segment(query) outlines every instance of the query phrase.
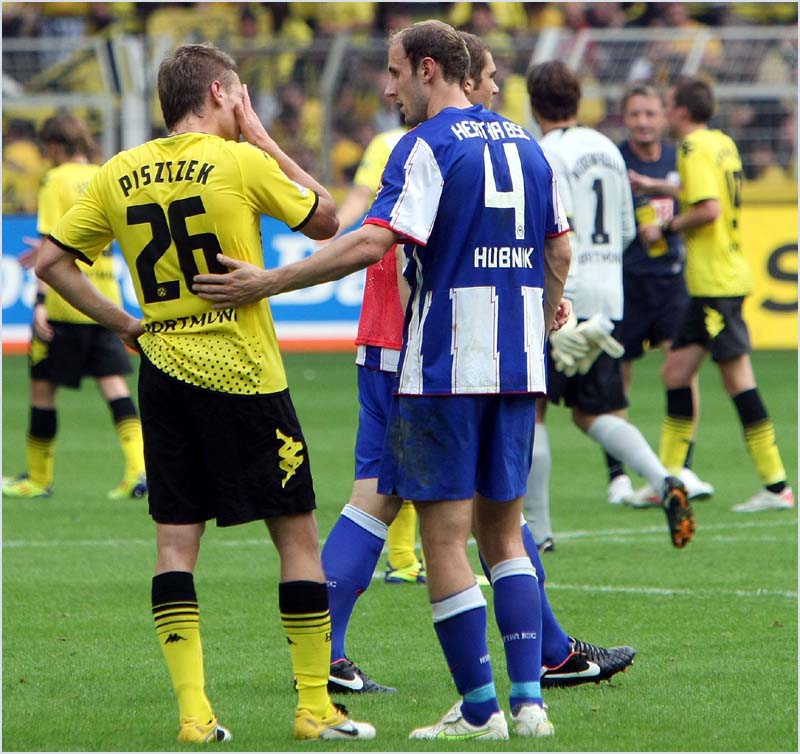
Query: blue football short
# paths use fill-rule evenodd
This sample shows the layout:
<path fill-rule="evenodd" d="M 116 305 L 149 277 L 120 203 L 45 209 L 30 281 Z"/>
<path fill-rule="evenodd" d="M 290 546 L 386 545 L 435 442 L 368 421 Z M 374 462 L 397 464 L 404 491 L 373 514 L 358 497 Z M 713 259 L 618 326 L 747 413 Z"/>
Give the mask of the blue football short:
<path fill-rule="evenodd" d="M 530 470 L 535 420 L 535 395 L 463 396 L 394 396 L 391 405 L 383 458 L 380 468 L 378 491 L 383 494 L 394 494 L 413 501 L 460 500 L 472 498 L 475 492 L 493 500 L 508 501 L 524 495 Z"/>
<path fill-rule="evenodd" d="M 355 446 L 355 480 L 377 478 L 382 454 L 392 394 L 397 382 L 397 373 L 378 370 L 363 366 L 358 366 L 357 378 L 358 382 L 359 415 Z"/>

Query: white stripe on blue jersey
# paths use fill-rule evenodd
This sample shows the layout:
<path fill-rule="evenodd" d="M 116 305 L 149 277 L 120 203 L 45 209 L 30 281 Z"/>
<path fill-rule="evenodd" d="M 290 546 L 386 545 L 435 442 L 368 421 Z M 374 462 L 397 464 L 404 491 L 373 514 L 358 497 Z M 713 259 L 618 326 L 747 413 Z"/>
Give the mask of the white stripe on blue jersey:
<path fill-rule="evenodd" d="M 436 210 L 443 183 L 441 172 L 429 145 L 421 140 L 416 140 L 405 164 L 405 178 L 403 188 L 390 213 L 390 223 L 392 228 L 414 240 L 424 242 L 429 236 L 436 218 Z"/>
<path fill-rule="evenodd" d="M 568 225 L 555 188 L 553 173 L 535 139 L 520 126 L 478 105 L 466 109 L 448 108 L 413 129 L 398 142 L 386 166 L 378 195 L 364 222 L 388 226 L 407 239 L 405 274 L 412 288 L 400 361 L 400 394 L 412 395 L 538 393 L 546 391 L 544 361 L 544 239 L 565 232 Z"/>
<path fill-rule="evenodd" d="M 396 373 L 398 369 L 400 351 L 395 349 L 384 347 L 359 344 L 357 347 L 356 364 L 362 366 L 384 372 Z"/>

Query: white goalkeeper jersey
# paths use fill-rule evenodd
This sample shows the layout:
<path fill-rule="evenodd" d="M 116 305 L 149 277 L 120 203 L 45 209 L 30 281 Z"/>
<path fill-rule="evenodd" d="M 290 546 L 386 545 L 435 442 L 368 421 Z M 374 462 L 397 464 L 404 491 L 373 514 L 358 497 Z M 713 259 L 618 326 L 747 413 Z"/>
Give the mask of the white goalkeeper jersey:
<path fill-rule="evenodd" d="M 557 179 L 560 197 L 574 234 L 572 260 L 564 296 L 572 302 L 576 317 L 586 319 L 599 312 L 618 322 L 623 315 L 622 257 L 624 250 L 636 234 L 634 207 L 624 159 L 614 143 L 596 130 L 575 126 L 550 131 L 539 141 Z"/>

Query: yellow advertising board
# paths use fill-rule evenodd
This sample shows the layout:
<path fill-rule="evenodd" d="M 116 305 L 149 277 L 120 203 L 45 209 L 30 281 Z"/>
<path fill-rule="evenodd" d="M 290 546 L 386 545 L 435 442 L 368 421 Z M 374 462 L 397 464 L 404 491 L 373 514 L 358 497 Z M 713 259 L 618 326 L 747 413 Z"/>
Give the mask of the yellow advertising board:
<path fill-rule="evenodd" d="M 753 347 L 757 349 L 797 349 L 798 343 L 798 208 L 795 204 L 745 204 L 742 208 L 742 246 L 751 266 L 753 281 L 753 294 L 745 300 L 744 315 L 750 331 Z"/>

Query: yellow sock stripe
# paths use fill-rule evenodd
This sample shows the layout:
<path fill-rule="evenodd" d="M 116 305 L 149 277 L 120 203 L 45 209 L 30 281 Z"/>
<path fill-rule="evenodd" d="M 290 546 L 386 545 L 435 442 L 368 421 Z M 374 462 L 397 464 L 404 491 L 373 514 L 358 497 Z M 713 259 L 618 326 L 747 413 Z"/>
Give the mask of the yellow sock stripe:
<path fill-rule="evenodd" d="M 162 603 L 153 606 L 152 610 L 154 617 L 165 611 L 196 612 L 199 613 L 199 607 L 197 602 L 193 601 L 176 601 L 174 602 Z"/>
<path fill-rule="evenodd" d="M 168 626 L 174 627 L 181 624 L 185 627 L 190 627 L 199 623 L 199 609 L 196 603 L 171 603 L 166 605 L 160 605 L 153 608 L 153 616 L 157 630 L 161 630 Z"/>
<path fill-rule="evenodd" d="M 306 619 L 311 620 L 323 618 L 329 615 L 330 611 L 327 609 L 325 610 L 306 613 L 286 613 L 281 610 L 281 616 L 287 619 L 296 620 L 304 620 Z"/>
<path fill-rule="evenodd" d="M 771 420 L 767 419 L 744 427 L 744 433 L 746 437 L 753 437 L 754 439 L 761 436 L 768 436 L 774 439 L 774 427 Z"/>
<path fill-rule="evenodd" d="M 54 438 L 48 439 L 40 439 L 30 435 L 27 435 L 27 442 L 29 446 L 34 447 L 38 449 L 45 450 L 52 448 L 55 442 Z"/>
<path fill-rule="evenodd" d="M 197 612 L 193 615 L 181 615 L 177 613 L 172 613 L 155 619 L 156 629 L 160 629 L 166 626 L 173 626 L 179 624 L 186 626 L 196 626 L 200 621 L 200 616 Z"/>
<path fill-rule="evenodd" d="M 122 433 L 127 431 L 136 430 L 141 428 L 141 420 L 137 417 L 126 417 L 117 422 L 115 426 L 118 432 Z"/>
<path fill-rule="evenodd" d="M 744 427 L 744 435 L 749 452 L 760 476 L 765 485 L 785 481 L 786 473 L 775 440 L 774 426 L 771 420 L 767 419 Z"/>
<path fill-rule="evenodd" d="M 282 623 L 286 631 L 299 634 L 307 634 L 312 633 L 330 624 L 330 612 L 310 616 L 306 616 L 288 615 L 281 612 L 281 617 Z"/>

